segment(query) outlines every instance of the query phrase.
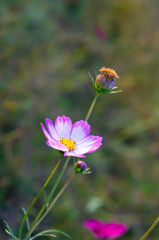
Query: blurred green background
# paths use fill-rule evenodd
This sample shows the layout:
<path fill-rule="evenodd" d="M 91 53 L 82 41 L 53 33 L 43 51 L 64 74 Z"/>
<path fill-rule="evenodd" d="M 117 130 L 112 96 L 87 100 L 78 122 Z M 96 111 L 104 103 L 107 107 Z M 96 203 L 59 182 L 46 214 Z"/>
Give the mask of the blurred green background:
<path fill-rule="evenodd" d="M 150 1 L 146 0 L 60 0 L 56 1 L 50 0 L 2 0 L 0 4 L 0 216 L 7 221 L 14 231 L 17 231 L 22 215 L 21 206 L 27 208 L 53 168 L 59 157 L 59 153 L 45 145 L 45 139 L 40 126 L 47 116 L 54 121 L 58 115 L 70 116 L 73 122 L 84 119 L 95 93 L 88 71 L 94 76 L 94 72 L 104 66 L 114 69 L 120 77 L 117 84 L 122 93 L 100 96 L 89 122 L 91 126 L 91 134 L 103 136 L 103 144 L 98 151 L 87 155 L 86 161 L 93 174 L 85 176 L 77 176 L 48 217 L 41 225 L 41 229 L 53 227 L 64 231 L 71 235 L 73 239 L 91 240 L 95 238 L 83 227 L 83 220 L 90 218 L 95 218 L 105 221 L 127 222 L 130 231 L 121 239 L 131 240 L 140 238 L 158 215 L 159 209 L 159 160 L 159 84 L 158 80 L 159 72 L 159 30 L 158 26 L 159 18 L 159 0 Z M 71 162 L 63 179 L 63 184 L 74 170 Z M 36 204 L 32 212 L 32 218 L 41 206 L 43 197 Z M 154 240 L 159 239 L 159 232 L 156 227 L 149 239 Z M 0 239 L 10 239 L 1 230 Z M 58 236 L 60 240 L 66 238 Z"/>

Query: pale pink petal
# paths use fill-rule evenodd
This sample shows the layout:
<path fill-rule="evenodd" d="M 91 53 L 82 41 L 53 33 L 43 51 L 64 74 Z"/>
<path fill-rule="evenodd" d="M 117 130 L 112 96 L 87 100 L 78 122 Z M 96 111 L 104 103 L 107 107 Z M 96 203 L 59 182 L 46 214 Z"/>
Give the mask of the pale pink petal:
<path fill-rule="evenodd" d="M 83 155 L 84 154 L 93 152 L 97 150 L 101 145 L 102 144 L 97 144 L 96 146 L 92 147 L 91 146 L 80 148 L 80 147 L 75 149 L 74 152 L 76 155 Z"/>
<path fill-rule="evenodd" d="M 82 155 L 86 153 L 90 153 L 95 151 L 102 145 L 101 140 L 102 142 L 102 137 L 90 135 L 90 136 L 87 137 L 78 143 L 77 141 L 76 146 L 76 148 L 74 150 L 75 154 L 80 154 Z"/>
<path fill-rule="evenodd" d="M 85 121 L 81 120 L 73 124 L 72 128 L 71 137 L 73 141 L 80 141 L 89 135 L 90 131 L 90 125 L 86 122 L 88 121 Z"/>
<path fill-rule="evenodd" d="M 92 145 L 98 142 L 100 142 L 101 143 L 103 138 L 98 136 L 90 135 L 86 137 L 82 140 L 80 141 L 78 141 L 78 145 L 83 146 L 87 146 Z"/>
<path fill-rule="evenodd" d="M 43 132 L 45 136 L 48 140 L 53 141 L 54 139 L 52 137 L 47 131 L 44 125 L 41 123 L 41 125 Z"/>
<path fill-rule="evenodd" d="M 65 158 L 67 156 L 72 156 L 80 158 L 84 158 L 85 156 L 80 154 L 76 154 L 74 151 L 73 149 L 73 151 L 65 152 L 64 154 Z"/>
<path fill-rule="evenodd" d="M 57 133 L 61 140 L 62 136 L 63 137 L 67 139 L 71 138 L 70 137 L 70 135 L 72 127 L 72 122 L 70 118 L 63 115 L 61 118 L 60 116 L 58 117 L 57 118 L 55 122 L 55 129 Z"/>
<path fill-rule="evenodd" d="M 47 146 L 52 147 L 49 142 L 50 141 L 46 141 L 46 145 L 49 145 Z"/>
<path fill-rule="evenodd" d="M 64 152 L 69 151 L 68 147 L 61 143 L 56 141 L 47 141 L 46 144 L 51 147 L 53 148 Z"/>
<path fill-rule="evenodd" d="M 53 124 L 51 120 L 47 118 L 45 121 L 46 121 L 46 125 L 49 132 L 53 139 L 57 140 L 58 142 L 60 138 L 59 137 L 56 132 Z"/>

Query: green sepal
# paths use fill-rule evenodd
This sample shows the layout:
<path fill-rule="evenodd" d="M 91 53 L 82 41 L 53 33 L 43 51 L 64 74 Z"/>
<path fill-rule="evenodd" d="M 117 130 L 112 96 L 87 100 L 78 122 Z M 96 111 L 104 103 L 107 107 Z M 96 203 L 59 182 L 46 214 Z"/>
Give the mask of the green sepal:
<path fill-rule="evenodd" d="M 94 81 L 94 85 L 93 83 L 94 87 L 98 93 L 105 94 L 109 94 L 122 92 L 122 90 L 112 91 L 118 87 L 115 87 L 111 89 L 105 89 L 99 86 L 98 87 Z"/>
<path fill-rule="evenodd" d="M 122 92 L 122 90 L 117 90 L 119 91 L 111 91 L 110 93 L 112 94 Z"/>
<path fill-rule="evenodd" d="M 100 93 L 105 94 L 109 94 L 110 93 L 112 89 L 111 90 L 105 89 L 102 88 L 97 86 L 94 79 L 90 73 L 88 72 L 89 75 L 93 83 L 93 85 L 97 92 L 100 94 Z M 97 73 L 95 72 L 96 77 L 97 77 Z"/>
<path fill-rule="evenodd" d="M 111 93 L 112 89 L 105 89 L 99 86 L 97 86 L 97 85 L 94 81 L 94 85 L 93 83 L 95 89 L 96 89 L 97 92 L 103 94 L 107 94 Z"/>
<path fill-rule="evenodd" d="M 90 168 L 88 168 L 80 174 L 85 175 L 93 173 L 92 172 L 91 173 Z"/>

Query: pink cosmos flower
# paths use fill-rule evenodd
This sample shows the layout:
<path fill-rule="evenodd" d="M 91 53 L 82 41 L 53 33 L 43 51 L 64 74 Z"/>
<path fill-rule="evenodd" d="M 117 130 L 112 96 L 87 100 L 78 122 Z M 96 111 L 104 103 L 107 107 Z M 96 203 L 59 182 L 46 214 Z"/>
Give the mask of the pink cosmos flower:
<path fill-rule="evenodd" d="M 69 117 L 63 116 L 62 117 L 58 116 L 56 120 L 54 126 L 51 120 L 47 118 L 45 121 L 46 121 L 47 131 L 46 129 L 42 123 L 41 124 L 42 129 L 44 134 L 47 139 L 46 143 L 48 146 L 61 151 L 64 152 L 64 156 L 66 156 L 85 157 L 84 154 L 93 152 L 97 150 L 102 144 L 102 137 L 97 136 L 89 135 L 90 131 L 90 126 L 87 122 L 82 120 L 78 121 L 73 124 L 72 123 L 71 119 Z"/>
<path fill-rule="evenodd" d="M 105 223 L 101 221 L 93 219 L 91 219 L 84 222 L 84 226 L 91 231 L 94 235 L 96 237 L 99 239 L 114 239 L 123 235 L 128 229 L 128 228 L 125 224 L 121 224 L 114 222 Z"/>

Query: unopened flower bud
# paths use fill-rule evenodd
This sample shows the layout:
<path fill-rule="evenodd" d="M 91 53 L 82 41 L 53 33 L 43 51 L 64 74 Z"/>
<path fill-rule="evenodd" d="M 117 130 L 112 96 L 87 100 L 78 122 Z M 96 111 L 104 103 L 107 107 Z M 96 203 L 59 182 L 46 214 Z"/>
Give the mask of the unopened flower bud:
<path fill-rule="evenodd" d="M 82 173 L 86 172 L 87 168 L 87 164 L 83 161 L 77 161 L 74 165 L 74 166 L 76 173 Z"/>
<path fill-rule="evenodd" d="M 99 72 L 100 72 L 99 76 L 98 74 L 94 82 L 94 86 L 98 93 L 108 93 L 112 92 L 112 91 L 115 86 L 116 80 L 119 78 L 117 74 L 113 69 L 102 67 Z"/>

